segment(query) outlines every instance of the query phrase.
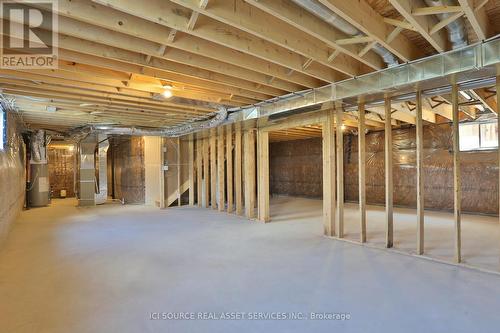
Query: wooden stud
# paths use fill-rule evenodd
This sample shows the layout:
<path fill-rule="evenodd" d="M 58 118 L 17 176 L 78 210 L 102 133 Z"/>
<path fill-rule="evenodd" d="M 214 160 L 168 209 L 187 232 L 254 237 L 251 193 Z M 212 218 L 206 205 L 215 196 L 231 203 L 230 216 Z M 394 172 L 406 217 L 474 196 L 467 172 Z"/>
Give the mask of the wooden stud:
<path fill-rule="evenodd" d="M 235 180 L 235 206 L 237 215 L 241 215 L 243 211 L 242 190 L 242 142 L 241 123 L 237 123 L 235 126 L 235 168 L 234 172 Z"/>
<path fill-rule="evenodd" d="M 160 164 L 161 162 L 160 169 L 160 208 L 162 209 L 166 208 L 166 204 L 165 195 L 166 191 L 165 186 L 166 182 L 165 181 L 165 172 L 164 168 L 165 164 L 165 140 L 164 138 L 160 138 Z"/>
<path fill-rule="evenodd" d="M 233 210 L 234 200 L 233 195 L 234 197 L 233 186 L 233 155 L 232 126 L 231 124 L 227 126 L 226 139 L 226 169 L 227 191 L 227 212 L 232 214 Z"/>
<path fill-rule="evenodd" d="M 255 211 L 254 213 L 255 203 L 255 196 L 256 171 L 255 158 L 255 133 L 253 129 L 245 130 L 244 137 L 244 170 L 245 210 L 246 216 L 251 219 L 255 217 Z"/>
<path fill-rule="evenodd" d="M 210 139 L 206 138 L 203 141 L 203 185 L 204 189 L 203 193 L 204 201 L 204 207 L 207 208 L 209 207 L 210 197 L 210 183 L 211 185 L 210 178 L 209 167 L 210 163 L 209 154 L 209 140 Z"/>
<path fill-rule="evenodd" d="M 203 192 L 202 194 L 203 188 L 203 141 L 199 138 L 197 139 L 196 140 L 196 173 L 197 195 L 197 203 L 198 207 L 202 207 L 203 196 Z"/>
<path fill-rule="evenodd" d="M 181 206 L 181 195 L 182 195 L 181 191 L 182 187 L 181 180 L 181 142 L 180 137 L 177 137 L 177 186 L 177 196 L 178 206 Z"/>
<path fill-rule="evenodd" d="M 188 147 L 189 160 L 188 162 L 189 176 L 188 174 L 189 180 L 189 204 L 190 206 L 194 206 L 195 200 L 195 179 L 194 158 L 194 141 L 192 133 L 189 138 Z"/>
<path fill-rule="evenodd" d="M 452 83 L 452 98 L 453 120 L 452 126 L 453 140 L 453 155 L 454 173 L 453 177 L 454 181 L 454 214 L 455 236 L 455 261 L 460 264 L 461 260 L 461 179 L 460 158 L 459 135 L 459 110 L 458 87 L 457 83 Z"/>
<path fill-rule="evenodd" d="M 211 128 L 210 133 L 210 184 L 211 182 L 210 189 L 211 205 L 212 209 L 217 209 L 217 199 L 216 201 L 217 193 L 217 181 L 216 158 L 216 149 L 217 151 L 216 142 L 216 130 Z"/>
<path fill-rule="evenodd" d="M 416 162 L 417 184 L 417 253 L 421 256 L 424 252 L 424 190 L 423 167 L 423 130 L 422 107 L 422 92 L 418 89 L 416 96 Z"/>
<path fill-rule="evenodd" d="M 269 194 L 270 189 L 269 180 L 269 132 L 262 130 L 258 130 L 258 172 L 257 176 L 258 182 L 258 219 L 262 222 L 268 222 L 270 219 Z"/>
<path fill-rule="evenodd" d="M 322 142 L 323 176 L 323 214 L 324 234 L 331 237 L 335 236 L 335 173 L 335 146 L 334 123 L 334 110 L 331 109 L 327 111 L 326 119 L 322 122 Z"/>
<path fill-rule="evenodd" d="M 362 243 L 366 242 L 366 165 L 366 156 L 365 133 L 366 129 L 365 120 L 365 105 L 362 99 L 359 101 L 358 108 L 359 117 L 358 124 L 358 153 L 359 159 L 358 163 L 359 189 L 359 198 L 360 238 L 360 242 Z"/>
<path fill-rule="evenodd" d="M 389 248 L 393 247 L 393 171 L 392 164 L 393 166 L 392 155 L 392 137 L 391 114 L 391 102 L 390 97 L 386 96 L 385 99 L 385 190 L 386 212 L 386 247 Z"/>
<path fill-rule="evenodd" d="M 221 212 L 225 210 L 225 169 L 224 156 L 225 154 L 224 127 L 218 127 L 218 133 L 217 144 L 218 142 L 217 151 L 217 169 L 218 191 L 218 210 Z"/>
<path fill-rule="evenodd" d="M 337 215 L 338 231 L 337 235 L 340 239 L 344 237 L 344 176 L 343 153 L 343 110 L 341 102 L 335 102 L 336 116 L 336 145 L 337 151 L 336 155 L 337 167 L 336 165 L 337 173 Z"/>
<path fill-rule="evenodd" d="M 497 102 L 496 107 L 497 105 L 497 110 L 495 110 L 497 114 L 497 128 L 500 129 L 500 66 L 497 66 L 496 88 L 496 94 Z M 500 134 L 497 134 L 498 142 L 498 157 L 499 167 L 500 165 Z M 499 208 L 500 206 L 500 167 L 499 170 L 499 185 L 498 189 L 499 189 L 498 193 L 499 201 Z M 499 216 L 500 218 L 500 213 Z"/>

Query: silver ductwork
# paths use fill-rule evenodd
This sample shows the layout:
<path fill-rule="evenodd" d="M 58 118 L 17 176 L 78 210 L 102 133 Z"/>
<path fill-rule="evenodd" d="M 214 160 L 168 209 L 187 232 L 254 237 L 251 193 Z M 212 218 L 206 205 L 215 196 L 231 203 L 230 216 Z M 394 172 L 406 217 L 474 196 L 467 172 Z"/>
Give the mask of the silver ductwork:
<path fill-rule="evenodd" d="M 446 26 L 448 32 L 449 40 L 452 45 L 452 49 L 460 48 L 468 45 L 464 20 L 461 16 Z M 455 6 L 457 5 L 456 1 L 452 0 L 425 0 L 426 4 L 431 7 L 440 6 Z M 444 13 L 442 14 L 436 14 L 440 21 L 442 21 L 455 14 L 451 13 Z"/>
<path fill-rule="evenodd" d="M 291 0 L 295 3 L 306 10 L 348 35 L 353 37 L 358 36 L 363 36 L 363 34 L 356 28 L 348 22 L 333 12 L 328 8 L 315 0 Z M 382 46 L 376 43 L 375 46 L 371 49 L 381 57 L 388 67 L 392 67 L 398 65 L 398 59 L 392 53 Z"/>
<path fill-rule="evenodd" d="M 76 129 L 69 135 L 78 141 L 83 137 L 91 133 L 96 133 L 112 135 L 152 136 L 169 137 L 177 137 L 189 134 L 198 131 L 215 127 L 225 122 L 228 116 L 227 107 L 219 106 L 217 112 L 209 115 L 211 118 L 207 120 L 194 122 L 190 122 L 175 126 L 163 128 L 149 128 L 129 126 L 99 125 L 90 125 L 83 128 Z"/>

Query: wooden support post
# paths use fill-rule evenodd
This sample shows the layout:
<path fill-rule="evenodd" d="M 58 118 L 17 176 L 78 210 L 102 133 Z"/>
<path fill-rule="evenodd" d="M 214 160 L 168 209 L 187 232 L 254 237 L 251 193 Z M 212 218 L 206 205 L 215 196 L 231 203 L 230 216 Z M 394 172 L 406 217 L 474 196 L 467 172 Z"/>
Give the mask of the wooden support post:
<path fill-rule="evenodd" d="M 207 138 L 203 139 L 203 187 L 204 207 L 207 208 L 209 207 L 210 189 L 210 184 L 209 163 L 209 140 L 210 139 Z"/>
<path fill-rule="evenodd" d="M 255 150 L 255 134 L 254 129 L 250 129 L 245 131 L 244 136 L 244 185 L 245 195 L 244 193 L 245 201 L 245 211 L 247 218 L 254 218 L 255 216 L 254 207 L 255 209 L 255 187 L 256 179 Z"/>
<path fill-rule="evenodd" d="M 258 171 L 257 175 L 258 183 L 258 219 L 263 222 L 267 222 L 270 220 L 269 193 L 269 132 L 262 130 L 258 130 Z"/>
<path fill-rule="evenodd" d="M 327 110 L 326 120 L 322 123 L 322 141 L 323 175 L 323 214 L 324 234 L 331 237 L 335 236 L 335 168 L 335 146 L 334 123 L 334 110 Z"/>
<path fill-rule="evenodd" d="M 337 150 L 336 154 L 337 166 L 336 165 L 337 173 L 337 212 L 338 232 L 337 234 L 339 238 L 344 238 L 344 185 L 343 144 L 343 109 L 341 103 L 336 102 L 335 109 L 336 107 L 336 140 Z"/>
<path fill-rule="evenodd" d="M 164 168 L 165 164 L 165 140 L 164 138 L 160 138 L 160 148 L 159 146 L 160 152 L 160 202 L 160 209 L 162 209 L 166 208 L 166 202 L 165 195 L 166 191 L 165 186 L 165 172 Z"/>
<path fill-rule="evenodd" d="M 461 260 L 461 178 L 460 162 L 459 131 L 459 111 L 458 88 L 457 84 L 453 83 L 452 86 L 452 108 L 453 122 L 452 126 L 453 140 L 453 153 L 454 175 L 453 177 L 454 181 L 454 213 L 455 235 L 455 261 L 460 264 Z"/>
<path fill-rule="evenodd" d="M 496 88 L 497 106 L 497 127 L 499 132 L 500 130 L 500 65 L 498 66 L 497 67 Z M 499 173 L 499 186 L 498 190 L 499 206 L 500 209 L 500 132 L 497 136 L 498 140 L 498 153 Z M 499 221 L 500 223 L 500 219 L 499 217 Z M 499 216 L 500 218 L 500 213 Z"/>
<path fill-rule="evenodd" d="M 189 138 L 188 147 L 189 161 L 188 159 L 189 181 L 189 204 L 190 206 L 194 206 L 195 200 L 195 180 L 194 159 L 194 141 L 192 133 Z"/>
<path fill-rule="evenodd" d="M 197 197 L 197 203 L 198 207 L 202 207 L 202 195 L 203 197 L 202 188 L 203 188 L 202 184 L 203 178 L 202 174 L 203 170 L 203 157 L 202 159 L 203 149 L 202 140 L 198 138 L 197 140 L 196 138 L 196 175 Z"/>
<path fill-rule="evenodd" d="M 234 202 L 233 197 L 233 151 L 232 130 L 232 126 L 231 124 L 227 126 L 226 141 L 226 168 L 227 190 L 227 212 L 232 214 L 233 210 L 233 206 Z"/>
<path fill-rule="evenodd" d="M 364 102 L 361 98 L 358 105 L 359 120 L 358 118 L 358 155 L 359 159 L 358 164 L 359 188 L 359 207 L 360 229 L 360 242 L 362 243 L 366 242 L 366 174 L 366 157 L 365 134 L 366 129 L 365 118 L 365 106 Z"/>
<path fill-rule="evenodd" d="M 210 131 L 210 193 L 211 205 L 212 209 L 217 209 L 217 199 L 216 201 L 217 193 L 217 181 L 216 158 L 216 149 L 217 151 L 216 142 L 216 130 L 212 128 Z"/>
<path fill-rule="evenodd" d="M 224 135 L 225 137 L 224 128 L 222 126 L 218 128 L 218 137 L 217 144 L 218 142 L 217 153 L 217 168 L 218 190 L 218 210 L 221 212 L 225 210 L 225 169 L 224 164 L 225 146 Z"/>
<path fill-rule="evenodd" d="M 386 96 L 385 99 L 385 190 L 386 212 L 386 247 L 389 248 L 393 247 L 393 177 L 392 144 L 392 137 L 391 114 L 391 102 L 390 97 Z"/>
<path fill-rule="evenodd" d="M 181 181 L 181 142 L 180 137 L 177 137 L 177 196 L 178 206 L 181 206 L 181 194 L 182 196 L 181 189 L 182 186 Z"/>
<path fill-rule="evenodd" d="M 420 90 L 418 90 L 416 96 L 416 163 L 417 185 L 417 253 L 421 256 L 424 252 L 424 195 L 423 162 L 423 130 L 422 107 L 422 94 Z"/>
<path fill-rule="evenodd" d="M 235 202 L 236 214 L 240 215 L 243 213 L 242 182 L 242 140 L 241 123 L 237 123 L 235 126 L 235 168 L 234 172 L 235 182 Z"/>

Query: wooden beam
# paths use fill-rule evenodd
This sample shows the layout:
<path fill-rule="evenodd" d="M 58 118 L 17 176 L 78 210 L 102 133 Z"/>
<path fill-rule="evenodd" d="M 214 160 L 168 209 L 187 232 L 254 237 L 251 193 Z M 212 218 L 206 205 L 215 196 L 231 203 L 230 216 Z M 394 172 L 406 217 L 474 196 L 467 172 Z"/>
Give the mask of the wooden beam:
<path fill-rule="evenodd" d="M 243 211 L 242 184 L 242 142 L 241 123 L 236 123 L 235 126 L 235 168 L 234 172 L 235 176 L 235 211 L 237 215 L 242 215 Z"/>
<path fill-rule="evenodd" d="M 210 202 L 210 183 L 211 185 L 210 178 L 209 167 L 210 163 L 209 154 L 209 138 L 208 137 L 204 139 L 203 140 L 203 185 L 204 207 L 208 209 Z"/>
<path fill-rule="evenodd" d="M 445 32 L 441 30 L 436 33 L 432 35 L 429 32 L 431 28 L 437 23 L 436 17 L 432 16 L 415 16 L 412 14 L 413 4 L 413 0 L 388 0 L 391 4 L 404 18 L 408 22 L 433 46 L 436 51 L 441 52 L 446 51 L 447 41 L 447 37 Z"/>
<path fill-rule="evenodd" d="M 389 248 L 393 247 L 393 177 L 392 142 L 391 110 L 391 99 L 387 95 L 385 98 L 385 190 L 386 212 L 386 247 Z"/>
<path fill-rule="evenodd" d="M 338 231 L 337 235 L 340 239 L 344 237 L 344 174 L 343 157 L 344 153 L 343 142 L 343 108 L 341 102 L 336 102 L 335 105 L 336 117 L 335 121 L 336 129 L 336 146 L 337 150 L 336 155 L 337 167 L 336 165 L 337 177 L 336 181 L 337 189 L 337 222 L 338 226 L 337 231 Z"/>
<path fill-rule="evenodd" d="M 258 171 L 257 175 L 258 183 L 258 219 L 262 222 L 268 222 L 270 219 L 269 194 L 270 189 L 269 180 L 269 132 L 260 130 L 258 132 Z"/>
<path fill-rule="evenodd" d="M 417 254 L 422 255 L 424 252 L 424 184 L 423 174 L 424 176 L 423 163 L 424 154 L 423 156 L 424 145 L 422 110 L 422 91 L 418 89 L 416 97 L 416 105 L 417 103 L 416 112 L 416 159 L 417 193 Z"/>
<path fill-rule="evenodd" d="M 462 13 L 464 12 L 458 12 L 450 16 L 434 25 L 429 31 L 429 34 L 432 35 L 434 34 L 441 29 L 445 27 L 465 14 Z"/>
<path fill-rule="evenodd" d="M 196 173 L 197 195 L 197 203 L 198 207 L 202 207 L 203 197 L 203 192 L 202 194 L 203 188 L 203 141 L 201 138 L 197 138 L 196 141 Z"/>
<path fill-rule="evenodd" d="M 210 187 L 211 209 L 217 209 L 217 171 L 216 167 L 217 163 L 216 164 L 217 157 L 216 153 L 217 149 L 217 136 L 216 129 L 212 128 L 210 131 Z"/>
<path fill-rule="evenodd" d="M 452 96 L 453 118 L 452 126 L 453 144 L 453 161 L 454 171 L 453 175 L 454 185 L 454 208 L 455 244 L 455 261 L 460 264 L 461 260 L 461 197 L 461 176 L 460 157 L 459 134 L 459 121 L 460 117 L 458 93 L 458 85 L 455 83 L 452 84 Z"/>
<path fill-rule="evenodd" d="M 218 190 L 218 210 L 221 212 L 225 210 L 225 169 L 224 164 L 225 146 L 224 135 L 225 137 L 224 128 L 222 126 L 218 128 L 217 149 L 217 168 Z"/>
<path fill-rule="evenodd" d="M 358 157 L 359 189 L 359 207 L 360 229 L 360 242 L 365 244 L 366 240 L 366 153 L 365 134 L 366 130 L 365 119 L 365 113 L 364 102 L 361 98 L 358 104 L 358 112 L 359 116 L 358 125 L 358 151 L 359 159 Z"/>
<path fill-rule="evenodd" d="M 255 133 L 254 129 L 249 129 L 244 131 L 244 171 L 245 209 L 246 217 L 252 220 L 255 216 L 255 195 L 256 175 L 255 152 Z"/>
<path fill-rule="evenodd" d="M 195 178 L 194 157 L 194 139 L 192 133 L 190 136 L 189 134 L 188 149 L 188 168 L 189 176 L 188 174 L 189 180 L 189 204 L 190 206 L 194 206 L 195 202 Z"/>
<path fill-rule="evenodd" d="M 402 60 L 407 61 L 421 57 L 424 53 L 403 35 L 398 35 L 391 43 L 387 43 L 386 40 L 389 30 L 387 24 L 383 21 L 383 17 L 370 6 L 366 0 L 359 0 L 355 2 L 340 0 L 318 0 L 323 4 L 368 36 L 371 37 Z"/>
<path fill-rule="evenodd" d="M 165 138 L 160 138 L 160 164 L 161 162 L 160 169 L 160 209 L 165 209 L 166 207 L 166 202 L 165 193 L 167 193 L 166 189 L 165 188 L 166 183 L 165 180 L 165 169 L 164 171 L 165 163 L 165 157 L 166 151 Z"/>
<path fill-rule="evenodd" d="M 232 214 L 234 205 L 233 176 L 233 143 L 232 126 L 233 125 L 229 124 L 226 129 L 226 171 L 227 193 L 227 212 Z"/>
<path fill-rule="evenodd" d="M 497 128 L 500 129 L 500 77 L 500 66 L 497 66 L 496 88 L 496 92 L 497 104 L 496 103 L 497 109 L 496 111 L 497 115 Z M 500 166 L 500 134 L 497 134 L 498 146 L 498 165 Z M 500 207 L 500 167 L 499 169 L 499 182 L 498 186 L 499 192 L 498 190 L 499 205 L 499 209 Z M 500 211 L 499 213 L 499 218 L 500 216 Z"/>
<path fill-rule="evenodd" d="M 384 19 L 383 19 L 385 23 L 408 30 L 415 31 L 417 31 L 415 27 L 406 21 L 400 20 L 384 17 Z"/>
<path fill-rule="evenodd" d="M 326 117 L 322 124 L 322 149 L 323 171 L 323 216 L 324 234 L 327 236 L 332 237 L 336 235 L 335 228 L 335 199 L 336 195 L 335 178 L 336 174 L 335 169 L 335 145 L 334 122 L 334 110 L 330 108 L 327 112 Z"/>
<path fill-rule="evenodd" d="M 339 45 L 346 45 L 357 44 L 368 43 L 373 41 L 373 39 L 372 37 L 364 36 L 357 36 L 359 37 L 354 37 L 343 39 L 336 40 L 336 43 Z"/>
<path fill-rule="evenodd" d="M 490 33 L 490 30 L 488 16 L 484 7 L 479 7 L 476 11 L 474 8 L 474 0 L 458 0 L 458 1 L 464 12 L 476 35 L 479 40 L 484 40 L 488 38 Z"/>
<path fill-rule="evenodd" d="M 412 15 L 416 16 L 435 15 L 439 14 L 452 13 L 463 12 L 463 9 L 459 6 L 430 6 L 432 7 L 427 7 L 413 8 L 411 12 Z"/>

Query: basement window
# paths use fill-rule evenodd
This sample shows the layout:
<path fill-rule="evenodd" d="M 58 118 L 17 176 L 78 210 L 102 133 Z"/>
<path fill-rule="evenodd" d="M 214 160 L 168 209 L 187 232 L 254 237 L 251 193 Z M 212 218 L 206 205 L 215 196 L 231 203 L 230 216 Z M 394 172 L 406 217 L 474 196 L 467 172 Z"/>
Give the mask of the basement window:
<path fill-rule="evenodd" d="M 498 125 L 496 121 L 492 122 L 470 123 L 465 123 L 459 124 L 460 151 L 465 151 L 482 150 L 493 149 L 498 147 Z"/>
<path fill-rule="evenodd" d="M 3 110 L 1 106 L 0 107 L 0 150 L 4 150 L 5 148 L 6 139 L 7 135 L 6 120 L 6 114 Z"/>

